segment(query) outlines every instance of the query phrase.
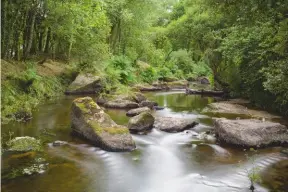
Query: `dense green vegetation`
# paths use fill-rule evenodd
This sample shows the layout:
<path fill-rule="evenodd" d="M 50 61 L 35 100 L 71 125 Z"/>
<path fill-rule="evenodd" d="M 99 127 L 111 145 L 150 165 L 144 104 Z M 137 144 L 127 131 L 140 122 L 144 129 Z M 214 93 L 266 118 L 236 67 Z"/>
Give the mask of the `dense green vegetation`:
<path fill-rule="evenodd" d="M 214 87 L 229 91 L 231 96 L 239 96 L 248 98 L 256 105 L 288 115 L 288 1 L 284 0 L 164 0 L 105 0 L 101 1 L 91 0 L 69 0 L 63 1 L 41 0 L 29 0 L 15 1 L 3 0 L 1 10 L 1 58 L 7 60 L 21 60 L 26 62 L 27 66 L 23 73 L 2 82 L 2 105 L 11 107 L 1 108 L 4 114 L 16 113 L 11 104 L 23 105 L 21 100 L 28 95 L 32 97 L 23 99 L 34 104 L 33 98 L 46 98 L 63 89 L 70 79 L 65 77 L 41 77 L 27 64 L 31 61 L 50 59 L 59 60 L 67 62 L 67 68 L 73 68 L 73 72 L 86 71 L 93 72 L 104 76 L 109 90 L 115 88 L 118 84 L 127 85 L 144 82 L 149 83 L 164 77 L 171 77 L 195 79 L 201 76 L 208 76 Z M 46 83 L 40 86 L 41 82 Z"/>

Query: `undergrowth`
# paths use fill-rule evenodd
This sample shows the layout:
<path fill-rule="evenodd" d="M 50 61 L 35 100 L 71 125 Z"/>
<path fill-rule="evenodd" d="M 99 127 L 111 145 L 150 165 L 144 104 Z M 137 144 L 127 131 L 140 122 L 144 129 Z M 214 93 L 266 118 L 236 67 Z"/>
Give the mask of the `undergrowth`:
<path fill-rule="evenodd" d="M 27 63 L 26 70 L 19 74 L 15 74 L 11 71 L 7 76 L 6 80 L 2 81 L 1 88 L 1 117 L 2 123 L 6 123 L 11 120 L 24 121 L 29 120 L 32 116 L 32 110 L 42 101 L 62 94 L 66 85 L 72 81 L 67 80 L 72 76 L 69 74 L 62 75 L 58 77 L 54 76 L 42 76 L 38 75 L 34 63 Z"/>

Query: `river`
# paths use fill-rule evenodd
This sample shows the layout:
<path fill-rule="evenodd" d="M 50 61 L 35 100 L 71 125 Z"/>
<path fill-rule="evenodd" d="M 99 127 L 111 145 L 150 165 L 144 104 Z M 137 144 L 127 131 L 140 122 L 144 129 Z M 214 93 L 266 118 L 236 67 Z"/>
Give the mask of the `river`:
<path fill-rule="evenodd" d="M 153 115 L 160 116 L 191 118 L 197 120 L 200 124 L 192 130 L 179 133 L 166 133 L 154 129 L 146 135 L 132 135 L 138 148 L 131 152 L 106 152 L 83 141 L 71 135 L 70 120 L 70 106 L 75 96 L 68 96 L 39 105 L 38 109 L 33 112 L 33 119 L 26 123 L 13 122 L 2 126 L 2 133 L 7 135 L 13 131 L 13 136 L 30 136 L 39 137 L 48 142 L 45 146 L 44 155 L 48 168 L 44 173 L 2 181 L 2 191 L 13 192 L 29 192 L 33 191 L 42 192 L 142 192 L 227 192 L 249 192 L 250 183 L 246 172 L 254 166 L 258 166 L 262 169 L 274 163 L 286 158 L 280 153 L 281 147 L 274 147 L 258 150 L 255 162 L 246 158 L 247 151 L 238 148 L 206 143 L 196 138 L 194 132 L 199 133 L 213 129 L 212 118 L 201 114 L 201 110 L 208 104 L 215 100 L 210 97 L 202 97 L 198 95 L 187 95 L 182 91 L 165 92 L 146 93 L 147 97 L 165 107 L 164 110 L 155 111 Z M 125 114 L 125 110 L 107 110 L 106 112 L 119 124 L 125 125 L 129 119 Z M 4 154 L 2 158 L 2 172 L 10 171 L 22 161 L 11 160 L 10 154 Z M 67 146 L 53 147 L 50 143 L 55 140 L 69 141 Z M 256 191 L 270 191 L 265 186 L 256 184 Z"/>

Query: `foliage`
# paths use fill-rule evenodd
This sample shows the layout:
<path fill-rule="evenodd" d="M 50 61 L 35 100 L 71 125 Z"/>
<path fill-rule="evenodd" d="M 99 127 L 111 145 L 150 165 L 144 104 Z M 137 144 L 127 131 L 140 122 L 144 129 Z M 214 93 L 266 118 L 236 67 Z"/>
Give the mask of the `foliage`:
<path fill-rule="evenodd" d="M 287 12 L 288 2 L 283 0 L 269 1 L 246 1 L 242 0 L 238 1 L 200 0 L 185 0 L 177 3 L 171 14 L 171 20 L 166 28 L 166 33 L 173 49 L 181 59 L 176 59 L 179 69 L 185 71 L 189 70 L 189 76 L 196 76 L 195 74 L 210 76 L 212 73 L 216 86 L 220 86 L 230 92 L 231 96 L 243 96 L 248 98 L 257 105 L 269 109 L 288 115 L 287 85 L 286 81 L 287 73 L 287 33 L 288 29 Z M 190 67 L 192 62 L 197 63 L 192 71 Z M 211 70 L 206 70 L 207 65 Z M 199 66 L 198 62 L 202 62 Z"/>
<path fill-rule="evenodd" d="M 142 81 L 147 83 L 151 83 L 156 80 L 157 80 L 157 74 L 156 70 L 152 67 L 149 67 L 141 71 L 140 72 L 140 77 Z"/>
<path fill-rule="evenodd" d="M 110 73 L 115 80 L 118 81 L 123 84 L 127 84 L 134 81 L 135 78 L 133 74 L 134 70 L 134 69 L 132 66 L 132 62 L 126 57 L 122 55 L 123 56 L 116 56 L 112 58 L 112 59 L 108 61 L 108 65 L 106 69 L 107 72 Z M 113 74 L 114 72 L 114 76 Z"/>
<path fill-rule="evenodd" d="M 12 119 L 21 121 L 25 121 L 31 118 L 32 109 L 44 99 L 48 99 L 56 96 L 64 92 L 64 87 L 72 81 L 68 79 L 69 76 L 58 77 L 52 76 L 41 76 L 37 73 L 34 63 L 29 63 L 31 64 L 26 64 L 26 70 L 19 74 L 15 74 L 11 73 L 7 78 L 1 85 L 1 102 L 2 104 L 1 109 L 2 117 L 2 122 L 8 121 Z"/>
<path fill-rule="evenodd" d="M 240 96 L 248 98 L 256 105 L 288 115 L 287 75 L 288 47 L 288 24 L 287 13 L 288 1 L 282 0 L 265 0 L 261 1 L 229 0 L 222 1 L 218 0 L 165 0 L 161 1 L 153 0 L 105 0 L 101 1 L 89 0 L 78 1 L 74 0 L 61 1 L 43 0 L 33 0 L 13 1 L 3 0 L 1 10 L 1 21 L 2 25 L 1 36 L 1 57 L 7 59 L 21 59 L 50 57 L 77 63 L 70 71 L 71 77 L 80 71 L 97 73 L 104 77 L 107 91 L 114 91 L 119 84 L 128 85 L 139 82 L 146 82 L 150 83 L 159 78 L 168 77 L 186 78 L 195 79 L 200 76 L 207 76 L 216 88 L 220 87 L 229 92 L 231 96 Z M 8 83 L 4 83 L 4 93 L 8 96 L 3 100 L 13 100 L 14 95 L 12 90 L 17 90 L 17 98 L 24 100 L 32 100 L 26 96 L 31 94 L 33 98 L 44 95 L 45 90 L 49 93 L 61 86 L 57 83 L 67 83 L 61 79 L 47 79 L 37 76 L 33 67 L 29 67 L 20 77 L 11 77 Z M 143 69 L 136 65 L 138 60 L 149 63 L 150 67 Z M 52 96 L 45 93 L 45 97 Z"/>

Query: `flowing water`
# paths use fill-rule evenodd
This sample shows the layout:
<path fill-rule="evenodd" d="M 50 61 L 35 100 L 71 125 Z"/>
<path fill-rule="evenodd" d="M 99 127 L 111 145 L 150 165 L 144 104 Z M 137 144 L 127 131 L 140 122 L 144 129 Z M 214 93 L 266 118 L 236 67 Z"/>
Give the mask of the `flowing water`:
<path fill-rule="evenodd" d="M 205 142 L 197 139 L 196 134 L 213 129 L 211 117 L 206 116 L 201 114 L 201 110 L 208 104 L 214 101 L 214 98 L 191 95 L 187 95 L 182 91 L 174 91 L 172 92 L 146 93 L 148 98 L 157 102 L 166 109 L 153 112 L 158 116 L 164 116 L 194 119 L 200 123 L 196 128 L 179 133 L 166 133 L 154 129 L 146 135 L 132 135 L 138 148 L 131 152 L 112 153 L 104 151 L 72 136 L 70 125 L 70 109 L 71 103 L 75 97 L 69 96 L 40 105 L 38 110 L 34 112 L 32 120 L 26 123 L 12 123 L 2 126 L 2 134 L 7 135 L 12 132 L 17 136 L 34 136 L 50 142 L 56 140 L 68 141 L 69 145 L 54 147 L 50 144 L 45 145 L 44 157 L 48 166 L 47 170 L 41 174 L 2 180 L 2 191 L 17 192 L 35 191 L 40 192 L 132 192 L 195 192 L 201 191 L 210 192 L 242 192 L 249 191 L 250 183 L 247 176 L 247 171 L 256 165 L 263 169 L 274 163 L 287 158 L 279 153 L 282 148 L 276 147 L 259 150 L 255 161 L 247 160 L 246 156 L 247 152 L 240 149 Z M 10 172 L 22 162 L 11 158 L 11 154 L 3 154 L 2 163 L 2 172 Z M 107 110 L 106 112 L 119 124 L 125 125 L 128 121 L 124 110 Z M 270 191 L 262 185 L 256 185 L 256 191 Z"/>

